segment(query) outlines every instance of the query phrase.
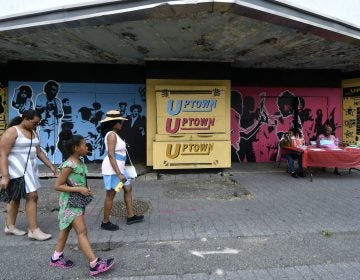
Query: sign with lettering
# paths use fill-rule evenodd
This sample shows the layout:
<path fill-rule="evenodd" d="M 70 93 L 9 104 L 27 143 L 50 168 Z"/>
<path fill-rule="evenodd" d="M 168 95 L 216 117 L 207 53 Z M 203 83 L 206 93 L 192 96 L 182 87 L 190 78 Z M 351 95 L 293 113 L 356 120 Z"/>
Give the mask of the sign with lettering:
<path fill-rule="evenodd" d="M 197 87 L 193 89 L 189 89 L 178 87 L 169 89 L 165 87 L 156 87 L 156 94 L 157 118 L 157 133 L 162 134 L 169 134 L 184 133 L 188 134 L 197 133 L 226 133 L 225 112 L 225 87 Z"/>
<path fill-rule="evenodd" d="M 343 116 L 342 133 L 343 131 L 342 140 L 343 144 L 351 145 L 352 144 L 357 144 L 360 139 L 360 86 L 351 87 L 343 88 Z"/>
<path fill-rule="evenodd" d="M 173 168 L 219 168 L 230 167 L 231 163 L 229 160 L 231 145 L 230 141 L 187 141 L 185 142 L 154 142 L 153 148 L 156 155 L 153 164 L 156 169 Z M 160 155 L 166 155 L 164 156 L 158 156 Z"/>
<path fill-rule="evenodd" d="M 148 141 L 151 136 L 151 146 L 148 142 L 148 157 L 151 156 L 151 163 L 154 169 L 187 169 L 210 168 L 227 168 L 231 166 L 230 115 L 230 81 L 186 80 L 147 80 L 147 106 L 148 114 L 153 114 L 154 118 L 148 115 Z"/>

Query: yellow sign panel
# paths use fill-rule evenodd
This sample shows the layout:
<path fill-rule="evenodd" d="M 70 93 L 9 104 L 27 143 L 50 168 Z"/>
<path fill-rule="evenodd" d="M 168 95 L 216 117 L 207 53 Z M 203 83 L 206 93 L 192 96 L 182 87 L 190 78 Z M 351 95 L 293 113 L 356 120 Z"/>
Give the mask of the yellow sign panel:
<path fill-rule="evenodd" d="M 360 97 L 355 98 L 355 97 L 351 98 L 344 98 L 343 101 L 343 130 L 342 140 L 343 144 L 351 145 L 352 144 L 356 144 L 360 136 L 360 113 L 358 113 L 358 112 L 360 108 Z"/>
<path fill-rule="evenodd" d="M 360 137 L 360 84 L 357 86 L 343 88 L 343 112 L 342 131 L 343 135 L 342 136 L 342 142 L 345 144 L 358 144 Z"/>
<path fill-rule="evenodd" d="M 230 141 L 190 141 L 186 142 L 153 142 L 154 155 L 158 155 L 153 158 L 153 165 L 154 169 L 182 169 L 191 167 L 192 168 L 220 168 L 218 167 L 226 168 L 230 167 L 231 163 L 226 155 L 230 155 L 231 144 Z"/>
<path fill-rule="evenodd" d="M 224 87 L 203 87 L 199 86 L 195 87 L 175 86 L 156 86 L 156 93 L 157 119 L 157 134 L 196 133 L 226 133 L 227 124 L 225 118 L 225 97 L 226 91 Z"/>
<path fill-rule="evenodd" d="M 227 168 L 231 166 L 230 118 L 230 81 L 220 80 L 147 80 L 147 163 L 157 169 L 186 169 L 209 168 Z"/>

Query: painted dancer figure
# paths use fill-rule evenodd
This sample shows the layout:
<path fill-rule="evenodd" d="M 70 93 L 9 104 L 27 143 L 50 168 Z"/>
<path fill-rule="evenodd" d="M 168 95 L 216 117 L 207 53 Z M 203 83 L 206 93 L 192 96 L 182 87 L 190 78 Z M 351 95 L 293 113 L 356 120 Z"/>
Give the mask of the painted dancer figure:
<path fill-rule="evenodd" d="M 268 122 L 268 118 L 266 110 L 264 106 L 264 100 L 265 96 L 261 95 L 259 112 L 257 115 L 257 119 L 252 121 L 251 125 L 246 125 L 246 128 L 242 127 L 241 123 L 243 112 L 243 100 L 240 92 L 236 91 L 231 91 L 231 130 L 232 158 L 233 161 L 241 161 L 242 156 L 241 147 L 241 143 L 244 141 L 248 141 L 255 137 L 258 132 L 260 128 L 263 124 Z M 251 158 L 252 160 L 255 158 Z"/>

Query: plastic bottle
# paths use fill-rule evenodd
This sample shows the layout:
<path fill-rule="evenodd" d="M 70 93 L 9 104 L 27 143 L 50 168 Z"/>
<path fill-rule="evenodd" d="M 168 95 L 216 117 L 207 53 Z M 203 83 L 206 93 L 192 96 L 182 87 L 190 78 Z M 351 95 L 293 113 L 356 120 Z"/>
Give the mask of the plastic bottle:
<path fill-rule="evenodd" d="M 120 181 L 116 186 L 114 190 L 117 192 L 118 192 L 122 189 L 123 185 L 123 182 Z"/>

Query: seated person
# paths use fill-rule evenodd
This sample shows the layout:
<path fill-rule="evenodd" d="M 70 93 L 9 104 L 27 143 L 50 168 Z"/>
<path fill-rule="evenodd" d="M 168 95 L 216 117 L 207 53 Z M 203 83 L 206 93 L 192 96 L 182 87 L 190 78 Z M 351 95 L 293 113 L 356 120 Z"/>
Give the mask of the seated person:
<path fill-rule="evenodd" d="M 288 163 L 288 171 L 292 177 L 297 178 L 298 176 L 303 177 L 307 176 L 306 175 L 302 167 L 302 157 L 301 153 L 297 152 L 290 152 L 290 151 L 285 154 L 282 155 L 287 159 Z M 302 146 L 304 140 L 303 140 L 301 131 L 297 130 L 298 129 L 291 128 L 288 133 L 285 133 L 280 141 L 280 147 L 289 146 Z M 294 164 L 296 159 L 298 162 L 298 168 L 296 171 Z"/>
<path fill-rule="evenodd" d="M 337 139 L 332 133 L 332 129 L 330 125 L 325 125 L 324 128 L 324 134 L 320 134 L 317 139 L 317 146 L 323 148 L 327 148 L 331 149 L 339 147 L 338 146 Z M 341 175 L 339 172 L 337 167 L 335 167 L 334 172 L 334 174 Z M 325 171 L 325 168 L 322 169 Z"/>
<path fill-rule="evenodd" d="M 325 148 L 329 148 L 329 149 L 338 147 L 337 140 L 337 138 L 332 134 L 332 130 L 331 126 L 327 125 L 325 125 L 324 128 L 324 134 L 320 134 L 317 139 L 317 146 L 320 147 Z"/>

